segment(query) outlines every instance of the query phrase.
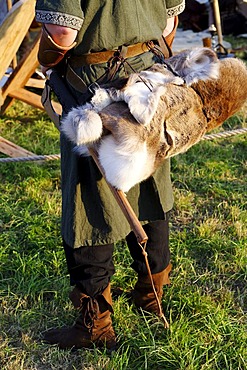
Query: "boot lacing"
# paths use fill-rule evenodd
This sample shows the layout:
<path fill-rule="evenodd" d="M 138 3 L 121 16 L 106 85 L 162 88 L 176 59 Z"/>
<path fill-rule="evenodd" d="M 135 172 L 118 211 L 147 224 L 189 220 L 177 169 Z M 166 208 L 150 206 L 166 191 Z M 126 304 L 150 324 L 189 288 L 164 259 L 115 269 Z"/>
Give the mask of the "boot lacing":
<path fill-rule="evenodd" d="M 82 308 L 80 309 L 84 311 L 83 320 L 85 327 L 89 329 L 92 329 L 94 325 L 94 321 L 98 319 L 99 305 L 96 299 L 95 299 L 91 297 L 87 297 L 86 299 L 84 298 L 85 303 L 83 302 Z"/>

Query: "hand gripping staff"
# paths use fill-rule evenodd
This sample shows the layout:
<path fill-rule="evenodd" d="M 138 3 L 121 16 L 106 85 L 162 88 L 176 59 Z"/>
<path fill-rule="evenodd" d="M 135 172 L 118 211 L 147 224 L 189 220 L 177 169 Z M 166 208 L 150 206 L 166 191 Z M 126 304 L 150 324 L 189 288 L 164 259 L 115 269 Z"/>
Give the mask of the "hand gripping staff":
<path fill-rule="evenodd" d="M 159 316 L 160 316 L 164 323 L 165 328 L 169 327 L 168 322 L 164 315 L 154 284 L 151 271 L 148 260 L 148 255 L 146 251 L 146 248 L 148 237 L 132 208 L 124 192 L 115 188 L 106 180 L 104 171 L 99 161 L 97 151 L 95 147 L 91 146 L 88 149 L 97 166 L 105 180 L 125 217 L 136 237 L 139 245 L 141 247 L 148 273 L 160 312 Z M 48 80 L 47 78 L 45 86 L 42 96 L 42 103 L 48 115 L 58 129 L 59 127 L 60 116 L 55 111 L 51 103 L 51 91 L 53 91 L 57 97 L 65 113 L 68 113 L 72 108 L 77 106 L 78 103 L 67 86 L 66 82 L 56 69 L 51 69 L 47 71 Z"/>

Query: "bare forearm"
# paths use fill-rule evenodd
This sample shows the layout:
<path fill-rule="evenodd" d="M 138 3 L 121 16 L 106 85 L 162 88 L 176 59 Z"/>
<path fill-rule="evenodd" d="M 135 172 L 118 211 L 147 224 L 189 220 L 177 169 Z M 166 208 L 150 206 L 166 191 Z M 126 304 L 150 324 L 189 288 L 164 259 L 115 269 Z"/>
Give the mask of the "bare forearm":
<path fill-rule="evenodd" d="M 46 24 L 45 26 L 52 38 L 58 45 L 66 47 L 70 46 L 75 40 L 77 36 L 78 32 L 78 31 L 75 30 L 67 27 L 50 24 Z"/>
<path fill-rule="evenodd" d="M 163 32 L 163 36 L 165 37 L 171 33 L 174 27 L 174 25 L 175 17 L 172 17 L 167 19 L 167 23 L 166 27 Z"/>

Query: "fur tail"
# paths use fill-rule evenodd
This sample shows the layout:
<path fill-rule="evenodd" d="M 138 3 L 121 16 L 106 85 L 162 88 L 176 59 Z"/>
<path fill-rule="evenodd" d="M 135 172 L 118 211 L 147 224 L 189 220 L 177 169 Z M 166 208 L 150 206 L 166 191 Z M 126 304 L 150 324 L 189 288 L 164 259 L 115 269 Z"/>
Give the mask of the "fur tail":
<path fill-rule="evenodd" d="M 81 107 L 73 108 L 68 114 L 61 122 L 61 130 L 68 139 L 75 144 L 78 145 L 88 144 L 97 141 L 101 137 L 103 129 L 102 121 L 98 113 L 93 110 L 91 104 L 87 103 L 87 104 Z"/>
<path fill-rule="evenodd" d="M 155 159 L 154 155 L 149 154 L 147 147 L 145 142 L 137 144 L 132 148 L 123 142 L 121 146 L 111 135 L 106 135 L 103 139 L 100 144 L 98 152 L 99 156 L 99 160 L 104 170 L 107 181 L 114 187 L 123 191 L 124 192 L 128 192 L 133 186 L 149 177 L 153 171 L 153 166 Z"/>

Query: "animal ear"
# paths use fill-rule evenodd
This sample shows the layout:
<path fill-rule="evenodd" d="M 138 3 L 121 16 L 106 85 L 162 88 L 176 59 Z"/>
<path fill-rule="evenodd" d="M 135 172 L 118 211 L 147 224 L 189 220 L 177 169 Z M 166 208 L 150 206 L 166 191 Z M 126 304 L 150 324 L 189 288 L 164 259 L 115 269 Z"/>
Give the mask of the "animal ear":
<path fill-rule="evenodd" d="M 215 52 L 208 48 L 197 48 L 199 49 L 194 49 L 189 52 L 183 62 L 179 73 L 184 79 L 187 85 L 190 85 L 199 81 L 200 80 L 217 79 L 219 75 L 219 61 Z"/>

